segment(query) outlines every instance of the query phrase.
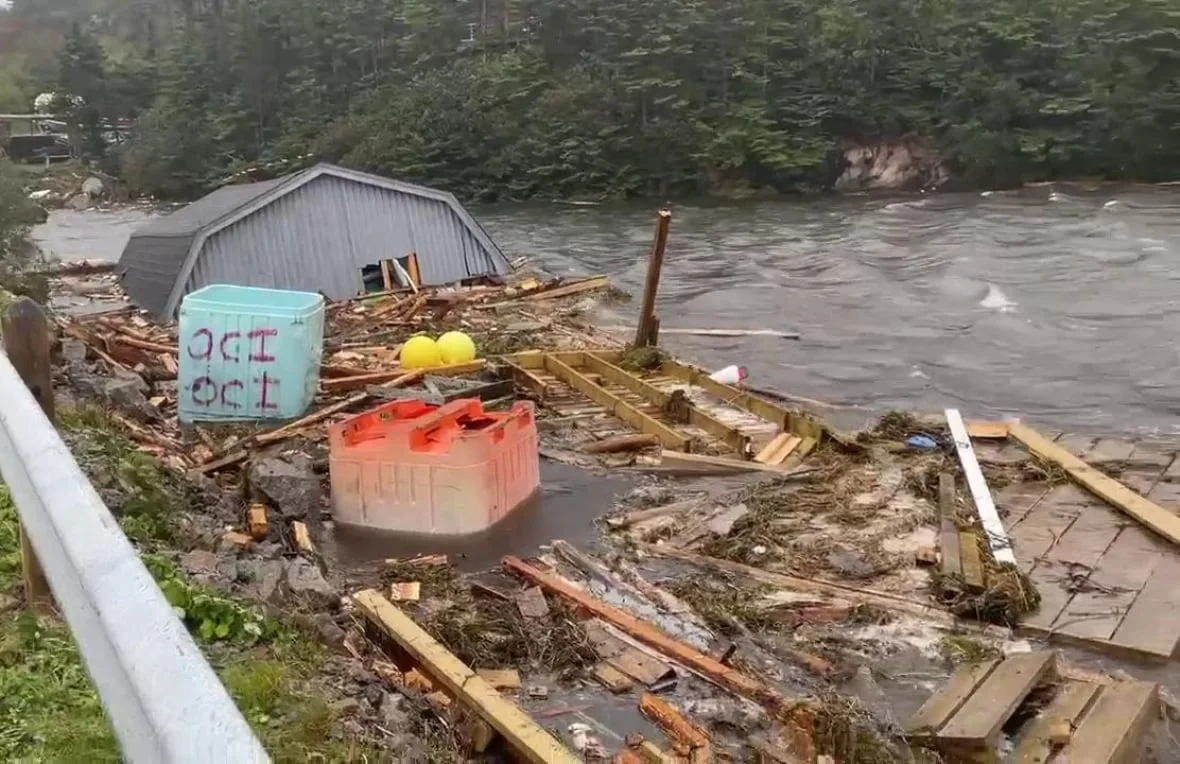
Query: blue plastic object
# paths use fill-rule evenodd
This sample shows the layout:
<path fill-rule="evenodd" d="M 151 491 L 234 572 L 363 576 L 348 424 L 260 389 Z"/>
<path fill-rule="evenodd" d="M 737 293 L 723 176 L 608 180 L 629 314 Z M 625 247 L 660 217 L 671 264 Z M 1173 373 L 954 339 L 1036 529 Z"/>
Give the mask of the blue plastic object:
<path fill-rule="evenodd" d="M 927 435 L 921 434 L 916 434 L 909 437 L 906 441 L 906 445 L 911 448 L 919 450 L 932 450 L 938 448 L 939 444 L 936 440 Z"/>
<path fill-rule="evenodd" d="M 184 296 L 179 313 L 179 416 L 180 422 L 291 419 L 301 416 L 315 396 L 323 349 L 324 297 L 313 293 L 227 285 L 211 285 Z"/>

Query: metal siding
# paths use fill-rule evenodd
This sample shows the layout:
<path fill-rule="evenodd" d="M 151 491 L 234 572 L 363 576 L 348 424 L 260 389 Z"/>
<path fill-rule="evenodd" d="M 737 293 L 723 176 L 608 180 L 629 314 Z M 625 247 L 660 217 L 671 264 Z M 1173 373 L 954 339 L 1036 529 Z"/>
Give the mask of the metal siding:
<path fill-rule="evenodd" d="M 481 274 L 499 272 L 495 261 L 447 202 L 327 175 L 322 176 L 280 197 L 240 221 L 211 236 L 202 247 L 184 293 L 212 284 L 221 283 L 323 292 L 331 299 L 348 299 L 360 290 L 360 267 L 388 258 L 396 258 L 417 252 L 424 282 L 440 285 Z"/>
<path fill-rule="evenodd" d="M 134 303 L 157 317 L 161 317 L 180 268 L 186 257 L 193 240 L 193 235 L 173 237 L 132 236 L 120 257 L 118 268 L 123 274 L 123 287 Z"/>

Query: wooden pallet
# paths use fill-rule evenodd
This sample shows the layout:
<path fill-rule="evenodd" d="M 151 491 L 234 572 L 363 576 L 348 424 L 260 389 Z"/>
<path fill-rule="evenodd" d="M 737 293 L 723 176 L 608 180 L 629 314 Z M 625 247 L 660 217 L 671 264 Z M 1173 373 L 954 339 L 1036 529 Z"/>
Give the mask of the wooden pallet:
<path fill-rule="evenodd" d="M 518 383 L 532 390 L 547 408 L 561 416 L 574 418 L 599 439 L 635 431 L 655 435 L 665 451 L 714 455 L 746 461 L 775 443 L 777 447 L 758 463 L 770 468 L 789 469 L 797 465 L 822 437 L 822 429 L 795 413 L 767 401 L 753 406 L 758 413 L 749 410 L 748 395 L 738 392 L 740 400 L 727 402 L 709 394 L 704 388 L 692 387 L 672 373 L 641 377 L 618 366 L 619 351 L 580 351 L 576 352 L 520 353 L 504 357 Z M 799 431 L 782 430 L 783 423 Z"/>
<path fill-rule="evenodd" d="M 1153 683 L 1133 681 L 1104 685 L 1074 680 L 1056 681 L 1056 652 L 1040 651 L 960 667 L 943 688 L 928 699 L 905 726 L 913 745 L 940 750 L 949 761 L 992 762 L 1006 761 L 1015 764 L 1040 764 L 1049 761 L 1095 764 L 1132 764 L 1140 760 L 1145 732 L 1159 712 L 1159 687 Z M 1051 694 L 1041 711 L 1014 730 L 1006 727 L 1038 687 Z M 1013 751 L 1002 759 L 997 750 L 1002 732 L 1012 735 Z"/>

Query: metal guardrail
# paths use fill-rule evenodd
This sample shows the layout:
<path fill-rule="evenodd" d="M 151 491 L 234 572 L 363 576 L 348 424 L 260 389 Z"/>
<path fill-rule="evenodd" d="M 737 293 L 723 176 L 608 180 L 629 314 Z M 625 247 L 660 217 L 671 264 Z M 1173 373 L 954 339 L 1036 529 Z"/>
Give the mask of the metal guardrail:
<path fill-rule="evenodd" d="M 125 759 L 132 763 L 239 764 L 270 761 L 267 754 L 122 531 L 8 358 L 0 353 L 0 473 L 7 484 L 26 533 L 93 680 Z"/>

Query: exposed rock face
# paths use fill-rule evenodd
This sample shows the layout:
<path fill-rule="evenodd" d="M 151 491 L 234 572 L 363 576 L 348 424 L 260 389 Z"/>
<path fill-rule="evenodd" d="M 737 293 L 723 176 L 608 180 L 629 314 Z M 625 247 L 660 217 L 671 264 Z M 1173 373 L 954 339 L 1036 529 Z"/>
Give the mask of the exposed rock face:
<path fill-rule="evenodd" d="M 881 189 L 914 191 L 935 189 L 950 180 L 951 174 L 937 151 L 927 143 L 913 138 L 905 138 L 849 147 L 843 152 L 847 165 L 835 184 L 835 189 L 843 191 L 855 191 Z"/>

